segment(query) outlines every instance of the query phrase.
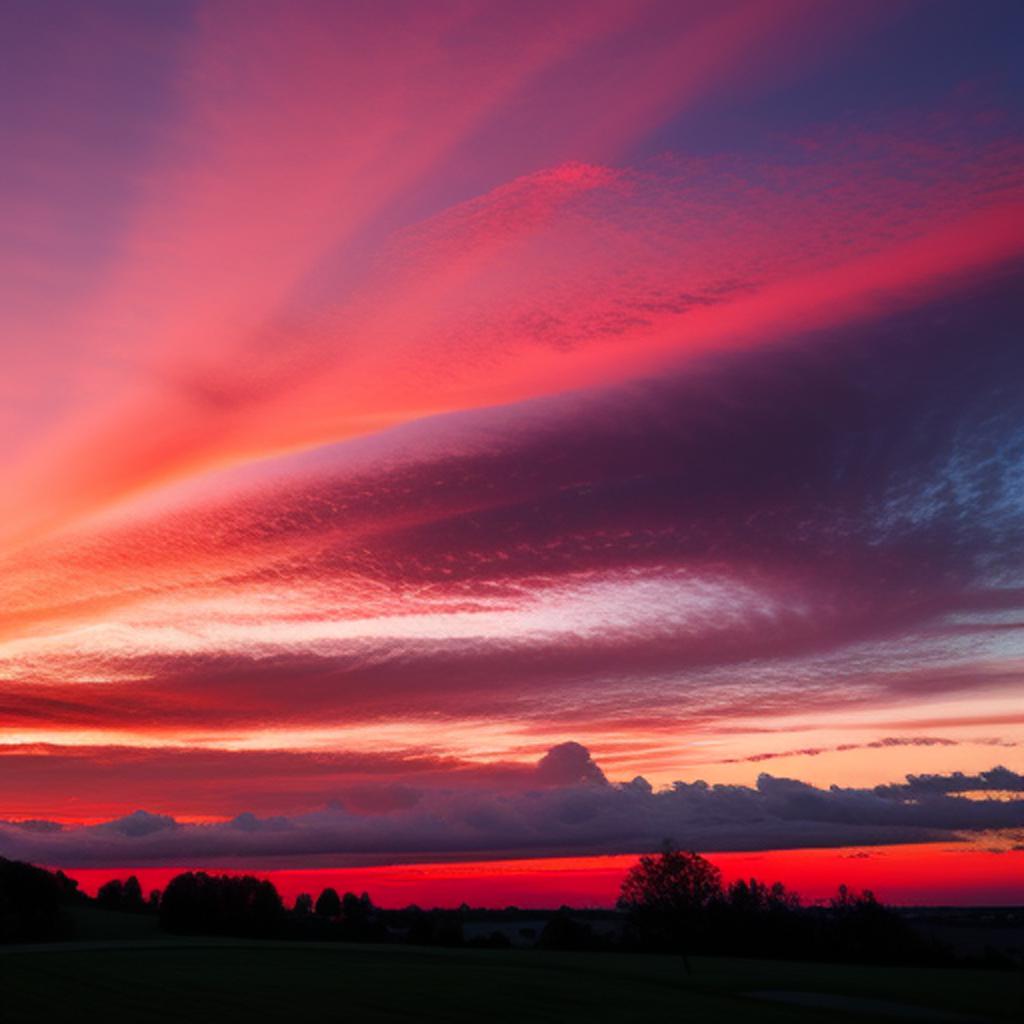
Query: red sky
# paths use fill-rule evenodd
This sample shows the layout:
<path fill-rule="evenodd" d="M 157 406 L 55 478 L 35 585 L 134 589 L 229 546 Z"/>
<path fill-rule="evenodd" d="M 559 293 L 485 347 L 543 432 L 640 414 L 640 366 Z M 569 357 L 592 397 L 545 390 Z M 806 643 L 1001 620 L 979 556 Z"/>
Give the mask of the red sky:
<path fill-rule="evenodd" d="M 564 904 L 579 907 L 609 907 L 614 905 L 624 875 L 637 860 L 634 855 L 382 866 L 360 868 L 269 870 L 259 874 L 270 879 L 289 905 L 302 891 L 317 896 L 327 885 L 342 891 L 369 892 L 376 905 L 394 909 L 416 903 L 424 907 L 461 905 L 552 909 Z M 1019 905 L 1024 899 L 1024 852 L 1018 851 L 995 858 L 985 852 L 906 845 L 879 850 L 849 848 L 837 850 L 768 851 L 749 854 L 711 854 L 709 859 L 721 869 L 724 881 L 754 877 L 782 882 L 809 902 L 835 896 L 838 879 L 855 890 L 870 889 L 884 902 L 900 905 Z M 83 890 L 93 894 L 108 879 L 136 874 L 145 892 L 162 887 L 183 868 L 80 869 L 73 874 Z"/>
<path fill-rule="evenodd" d="M 0 853 L 81 869 L 199 865 L 342 869 L 351 864 L 631 855 L 666 838 L 711 851 L 871 847 L 895 899 L 969 903 L 1004 869 L 1024 841 L 1024 562 L 1024 356 L 1024 176 L 1018 4 L 805 2 L 400 3 L 80 4 L 6 5 L 0 41 L 2 176 L 0 445 Z M 424 877 L 381 866 L 381 887 Z M 579 883 L 598 900 L 606 877 Z M 900 875 L 912 858 L 925 885 Z"/>

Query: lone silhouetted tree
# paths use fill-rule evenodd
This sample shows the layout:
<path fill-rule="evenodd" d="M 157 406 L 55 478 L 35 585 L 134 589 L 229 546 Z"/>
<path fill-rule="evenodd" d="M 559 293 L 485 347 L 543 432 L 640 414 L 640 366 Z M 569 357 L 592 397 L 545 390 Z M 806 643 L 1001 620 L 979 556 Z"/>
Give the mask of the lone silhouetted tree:
<path fill-rule="evenodd" d="M 622 884 L 618 904 L 621 909 L 632 912 L 650 912 L 680 915 L 692 915 L 708 908 L 722 898 L 722 883 L 720 870 L 697 853 L 678 850 L 667 840 L 659 854 L 644 856 L 628 873 Z"/>
<path fill-rule="evenodd" d="M 328 887 L 323 890 L 316 901 L 315 911 L 318 916 L 330 919 L 338 918 L 341 914 L 342 905 L 341 900 L 337 892 L 334 888 Z"/>
<path fill-rule="evenodd" d="M 98 888 L 97 901 L 105 909 L 116 910 L 122 909 L 124 890 L 124 883 L 119 879 L 111 879 Z"/>
<path fill-rule="evenodd" d="M 701 923 L 724 899 L 720 870 L 698 854 L 677 849 L 667 840 L 658 855 L 646 855 L 629 871 L 621 886 L 618 908 L 629 913 L 632 923 L 646 943 L 668 946 L 682 952 L 688 972 L 689 962 L 686 951 Z"/>
<path fill-rule="evenodd" d="M 294 914 L 305 917 L 313 913 L 313 900 L 311 894 L 307 893 L 301 893 L 296 896 L 293 910 Z"/>
<path fill-rule="evenodd" d="M 140 912 L 145 909 L 145 904 L 141 886 L 136 876 L 132 875 L 127 878 L 123 884 L 121 901 L 123 910 L 134 912 Z"/>

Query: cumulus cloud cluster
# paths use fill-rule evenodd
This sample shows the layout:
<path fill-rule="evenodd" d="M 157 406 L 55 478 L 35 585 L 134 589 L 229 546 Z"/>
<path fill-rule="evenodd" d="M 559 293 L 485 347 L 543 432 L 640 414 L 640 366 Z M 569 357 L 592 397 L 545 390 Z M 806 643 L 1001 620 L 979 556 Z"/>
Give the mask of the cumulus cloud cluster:
<path fill-rule="evenodd" d="M 71 867 L 135 864 L 233 863 L 251 858 L 296 866 L 327 856 L 336 864 L 385 862 L 396 859 L 558 855 L 635 852 L 652 848 L 666 837 L 698 850 L 713 851 L 908 843 L 959 839 L 967 834 L 1024 828 L 1024 798 L 977 799 L 992 791 L 1024 793 L 1024 777 L 1001 766 L 972 778 L 964 775 L 909 777 L 904 784 L 865 789 L 814 786 L 804 782 L 762 774 L 754 787 L 681 782 L 656 790 L 642 777 L 623 783 L 610 783 L 582 745 L 568 742 L 552 749 L 512 787 L 501 791 L 477 785 L 461 789 L 406 787 L 405 800 L 362 814 L 340 803 L 303 815 L 260 817 L 246 811 L 226 821 L 206 824 L 184 824 L 169 816 L 141 811 L 96 825 L 69 828 L 38 821 L 0 824 L 0 855 Z"/>

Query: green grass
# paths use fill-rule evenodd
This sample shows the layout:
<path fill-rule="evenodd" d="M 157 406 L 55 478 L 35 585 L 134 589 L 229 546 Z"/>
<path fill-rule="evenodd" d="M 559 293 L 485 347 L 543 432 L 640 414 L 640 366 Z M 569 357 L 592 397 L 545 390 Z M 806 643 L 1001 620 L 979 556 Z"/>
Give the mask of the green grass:
<path fill-rule="evenodd" d="M 997 972 L 839 966 L 695 958 L 692 975 L 686 977 L 678 960 L 670 957 L 560 953 L 515 950 L 477 951 L 327 944 L 219 942 L 151 939 L 120 949 L 83 946 L 67 951 L 0 952 L 0 998 L 4 1023 L 100 1019 L 106 1023 L 186 1020 L 319 1022 L 480 1021 L 636 1021 L 659 1020 L 769 1022 L 881 1019 L 877 1016 L 772 1004 L 751 999 L 743 993 L 763 989 L 815 991 L 884 999 L 997 1020 L 1018 1019 L 1021 978 Z"/>

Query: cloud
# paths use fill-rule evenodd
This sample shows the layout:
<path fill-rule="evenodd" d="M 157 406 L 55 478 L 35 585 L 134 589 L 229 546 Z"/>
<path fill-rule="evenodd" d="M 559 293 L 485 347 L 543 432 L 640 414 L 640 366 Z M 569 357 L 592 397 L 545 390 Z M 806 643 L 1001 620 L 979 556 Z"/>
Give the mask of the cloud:
<path fill-rule="evenodd" d="M 35 317 L 33 340 L 65 355 L 59 372 L 66 396 L 55 416 L 35 405 L 27 413 L 39 443 L 17 453 L 18 500 L 4 506 L 4 535 L 24 538 L 68 523 L 143 489 L 232 461 L 353 436 L 420 417 L 428 372 L 434 407 L 461 408 L 535 394 L 548 389 L 519 379 L 531 361 L 529 348 L 496 374 L 502 345 L 464 339 L 447 349 L 433 332 L 459 307 L 487 300 L 488 282 L 477 288 L 479 274 L 499 264 L 497 304 L 505 305 L 506 284 L 530 269 L 532 256 L 516 244 L 546 228 L 561 206 L 526 186 L 512 216 L 500 219 L 508 182 L 546 183 L 557 195 L 575 190 L 570 168 L 612 161 L 668 117 L 737 79 L 756 79 L 789 62 L 787 41 L 816 25 L 830 41 L 864 18 L 789 0 L 771 9 L 748 1 L 717 8 L 570 2 L 558 13 L 534 7 L 399 4 L 400 16 L 318 2 L 296 10 L 264 4 L 259 19 L 243 18 L 231 4 L 207 4 L 172 35 L 136 28 L 169 64 L 141 113 L 121 96 L 111 107 L 129 124 L 157 125 L 144 135 L 146 155 L 120 208 L 107 272 L 57 322 Z M 394 235 L 484 194 L 497 209 L 460 259 L 389 260 Z M 35 88 L 17 92 L 19 123 L 78 139 L 75 102 L 66 111 L 34 108 Z M 81 26 L 86 38 L 108 39 L 101 21 Z M 398 271 L 382 280 L 364 269 L 384 263 Z M 29 381 L 54 372 L 29 359 Z M 572 239 L 571 232 L 544 249 L 563 252 Z M 14 149 L 34 172 L 40 159 Z M 111 204 L 102 194 L 87 197 L 103 210 Z M 46 193 L 17 197 L 45 203 Z M 63 294 L 57 279 L 47 298 Z"/>
<path fill-rule="evenodd" d="M 22 825 L 11 821 L 0 826 L 0 851 L 5 856 L 64 866 L 237 863 L 251 858 L 299 866 L 325 854 L 338 863 L 438 857 L 534 856 L 588 852 L 635 852 L 651 848 L 666 836 L 697 850 L 712 851 L 910 843 L 960 839 L 963 835 L 1024 827 L 1024 800 L 975 800 L 957 794 L 996 789 L 1024 792 L 1024 777 L 1000 767 L 974 778 L 959 776 L 908 778 L 907 784 L 873 789 L 821 788 L 797 780 L 761 775 L 755 787 L 678 782 L 656 791 L 642 777 L 626 783 L 609 783 L 581 744 L 566 743 L 552 749 L 511 788 L 497 791 L 484 783 L 462 788 L 409 786 L 406 800 L 362 814 L 339 804 L 304 814 L 263 818 L 248 812 L 210 824 L 187 824 L 141 811 L 103 824 L 48 830 L 37 821 Z"/>
<path fill-rule="evenodd" d="M 876 790 L 882 794 L 912 799 L 918 796 L 960 794 L 991 791 L 1024 792 L 1024 776 L 1000 766 L 976 775 L 966 775 L 960 772 L 955 772 L 948 775 L 908 775 L 906 783 L 880 787 Z"/>
<path fill-rule="evenodd" d="M 285 809 L 307 811 L 330 802 L 359 814 L 381 813 L 415 805 L 423 791 L 443 789 L 449 791 L 485 790 L 497 794 L 516 790 L 608 782 L 586 748 L 577 743 L 556 744 L 537 762 L 470 759 L 434 752 L 418 729 L 408 736 L 423 745 L 379 752 L 360 749 L 345 751 L 325 749 L 233 749 L 176 745 L 147 747 L 33 744 L 0 744 L 0 802 L 10 814 L 53 815 L 73 819 L 82 816 L 82 804 L 67 798 L 66 793 L 89 792 L 88 814 L 95 818 L 145 803 L 194 817 L 232 817 L 240 805 L 266 819 Z M 166 815 L 121 814 L 108 827 L 128 833 L 167 827 L 172 819 Z"/>
<path fill-rule="evenodd" d="M 515 792 L 524 770 L 475 762 L 533 757 L 568 731 L 637 771 L 655 746 L 774 728 L 802 713 L 832 722 L 802 752 L 856 748 L 843 733 L 916 706 L 938 732 L 986 714 L 1014 727 L 999 705 L 1024 673 L 1024 466 L 1020 111 L 959 87 L 960 60 L 929 62 L 950 77 L 901 103 L 878 79 L 876 38 L 855 54 L 859 31 L 891 16 L 808 2 L 637 5 L 569 0 L 556 14 L 539 5 L 400 5 L 401 17 L 353 5 L 267 6 L 258 19 L 216 2 L 188 16 L 17 18 L 0 94 L 16 115 L 0 208 L 19 242 L 0 267 L 13 314 L 0 406 L 0 715 L 3 805 L 27 816 L 119 821 L 134 806 L 181 817 L 252 812 L 228 833 L 275 833 L 258 825 L 284 809 L 299 817 L 328 801 L 379 822 L 421 812 L 439 790 Z M 544 793 L 604 778 L 579 748 L 564 747 L 527 775 Z M 872 87 L 845 93 L 845 61 L 860 55 Z M 185 841 L 161 824 L 146 841 Z M 810 94 L 833 105 L 823 117 L 803 101 Z M 117 828 L 149 829 L 153 820 L 128 817 Z M 916 754 L 893 741 L 884 758 Z"/>
<path fill-rule="evenodd" d="M 550 785 L 571 785 L 585 783 L 607 784 L 607 779 L 586 748 L 577 742 L 567 742 L 554 747 L 543 756 L 537 765 L 536 771 L 537 781 Z"/>
<path fill-rule="evenodd" d="M 995 746 L 1016 746 L 1017 742 L 988 738 L 976 739 L 965 741 L 939 737 L 915 736 L 911 737 L 886 737 L 875 741 L 860 743 L 846 743 L 822 747 L 809 747 L 780 751 L 764 752 L 727 760 L 720 763 L 754 763 L 781 758 L 798 757 L 815 757 L 826 753 L 843 752 L 901 747 L 914 747 L 957 746 L 964 742 Z"/>
<path fill-rule="evenodd" d="M 97 828 L 132 838 L 148 836 L 177 828 L 177 823 L 172 817 L 165 815 L 156 815 L 140 810 L 121 818 L 106 822 Z"/>
<path fill-rule="evenodd" d="M 2 722 L 11 731 L 123 730 L 128 723 L 168 739 L 218 731 L 405 718 L 646 722 L 661 715 L 697 724 L 781 711 L 795 700 L 815 711 L 964 692 L 979 685 L 1015 686 L 1021 672 L 1022 428 L 1020 398 L 1009 384 L 1024 373 L 1019 348 L 1003 342 L 1020 325 L 1019 266 L 964 291 L 855 329 L 799 338 L 770 352 L 716 357 L 671 378 L 465 417 L 442 418 L 368 442 L 272 463 L 257 474 L 110 520 L 14 561 L 3 578 L 6 618 L 22 635 L 0 648 Z"/>

